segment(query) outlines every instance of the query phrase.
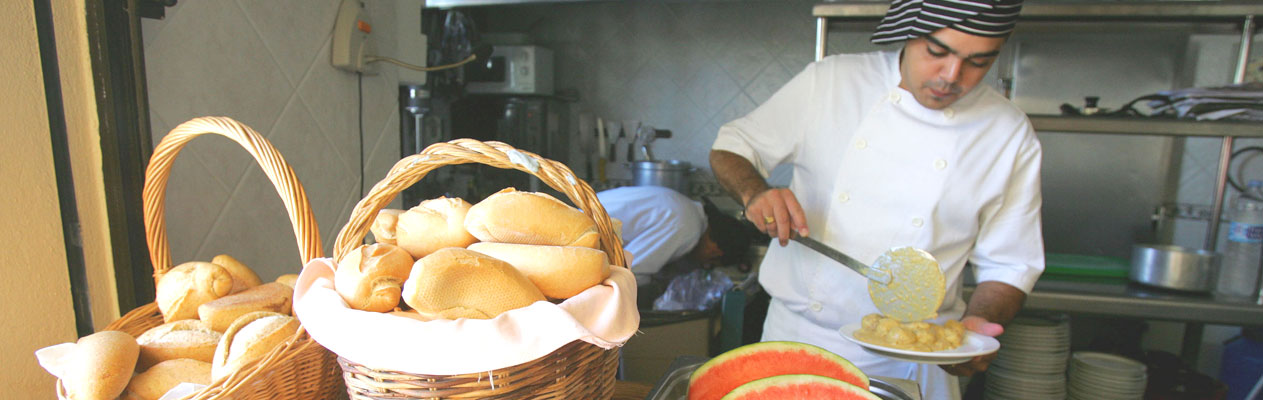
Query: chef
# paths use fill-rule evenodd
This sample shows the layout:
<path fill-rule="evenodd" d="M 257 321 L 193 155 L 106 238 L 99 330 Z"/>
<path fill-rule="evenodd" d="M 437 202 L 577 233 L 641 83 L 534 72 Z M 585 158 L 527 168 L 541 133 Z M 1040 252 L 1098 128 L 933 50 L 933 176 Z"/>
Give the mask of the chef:
<path fill-rule="evenodd" d="M 970 330 L 989 337 L 1001 334 L 1002 325 L 1013 318 L 1044 267 L 1040 212 L 1040 145 L 1025 114 L 995 90 L 981 83 L 1014 27 L 1022 0 L 895 0 L 870 40 L 879 44 L 895 44 L 898 48 L 871 53 L 836 55 L 811 64 L 750 114 L 721 126 L 710 156 L 711 166 L 723 186 L 745 206 L 745 217 L 780 242 L 770 248 L 761 267 L 760 283 L 772 297 L 762 339 L 798 341 L 822 346 L 851 360 L 867 374 L 917 380 L 926 399 L 960 398 L 959 377 L 985 370 L 994 353 L 951 365 L 914 364 L 874 355 L 842 338 L 837 329 L 878 311 L 868 294 L 866 278 L 788 239 L 793 234 L 809 236 L 867 263 L 891 247 L 910 246 L 924 249 L 936 257 L 946 278 L 946 296 L 933 323 L 958 318 Z M 782 163 L 792 167 L 793 177 L 788 187 L 772 188 L 765 182 L 769 171 Z M 968 262 L 976 267 L 977 288 L 967 305 L 961 298 L 962 275 Z"/>
<path fill-rule="evenodd" d="M 625 250 L 632 255 L 630 268 L 636 277 L 638 288 L 638 306 L 643 309 L 652 309 L 652 304 L 665 290 L 673 278 L 698 268 L 705 268 L 722 263 L 731 263 L 739 261 L 748 247 L 750 240 L 737 219 L 724 215 L 713 206 L 696 201 L 672 189 L 658 186 L 631 186 L 606 190 L 596 194 L 609 216 L 622 222 L 622 236 Z"/>

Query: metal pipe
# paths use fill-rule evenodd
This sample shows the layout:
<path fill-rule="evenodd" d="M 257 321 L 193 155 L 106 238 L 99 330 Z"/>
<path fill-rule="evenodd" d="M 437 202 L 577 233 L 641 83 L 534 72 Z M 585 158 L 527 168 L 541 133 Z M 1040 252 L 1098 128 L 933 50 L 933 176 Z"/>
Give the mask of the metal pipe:
<path fill-rule="evenodd" d="M 1211 218 L 1208 225 L 1204 245 L 1204 249 L 1208 251 L 1215 251 L 1217 244 L 1219 229 L 1224 207 L 1224 199 L 1226 191 L 1227 181 L 1234 144 L 1234 136 L 1225 136 L 1222 142 L 1218 168 L 1216 176 L 1216 187 L 1212 205 Z M 1238 84 L 1244 82 L 1247 66 L 1249 62 L 1255 27 L 1254 15 L 1245 16 L 1242 26 L 1240 46 L 1237 63 L 1234 74 L 1233 83 Z"/>
<path fill-rule="evenodd" d="M 823 59 L 825 55 L 828 30 L 828 20 L 824 17 L 817 17 L 816 36 L 815 61 L 819 61 Z"/>

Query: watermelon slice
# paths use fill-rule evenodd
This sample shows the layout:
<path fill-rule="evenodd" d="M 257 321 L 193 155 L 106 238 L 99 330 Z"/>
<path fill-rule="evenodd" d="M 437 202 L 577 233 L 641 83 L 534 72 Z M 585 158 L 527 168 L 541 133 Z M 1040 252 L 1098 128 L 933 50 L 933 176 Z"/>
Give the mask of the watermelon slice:
<path fill-rule="evenodd" d="M 812 374 L 841 380 L 865 390 L 869 387 L 868 377 L 850 362 L 844 358 L 817 346 L 797 342 L 771 341 L 751 344 L 728 351 L 710 360 L 694 371 L 689 380 L 689 400 L 717 400 L 737 387 L 755 380 L 774 376 L 792 374 Z"/>
<path fill-rule="evenodd" d="M 724 396 L 721 400 L 880 400 L 879 397 L 864 389 L 843 381 L 818 375 L 800 374 L 789 374 L 759 379 L 740 386 Z"/>

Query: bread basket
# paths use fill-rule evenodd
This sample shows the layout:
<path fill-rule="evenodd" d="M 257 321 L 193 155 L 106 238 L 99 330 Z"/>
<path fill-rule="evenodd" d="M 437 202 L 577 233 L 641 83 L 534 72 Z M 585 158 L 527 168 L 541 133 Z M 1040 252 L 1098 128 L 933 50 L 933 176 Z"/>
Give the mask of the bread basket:
<path fill-rule="evenodd" d="M 618 358 L 618 349 L 607 350 L 579 339 L 561 346 L 543 357 L 486 373 L 449 375 L 424 375 L 378 369 L 338 357 L 351 399 L 510 399 L 607 399 L 613 397 Z M 467 139 L 458 139 L 450 142 L 431 145 L 420 153 L 400 160 L 381 182 L 376 184 L 356 206 L 348 222 L 339 233 L 334 248 L 336 261 L 359 246 L 378 212 L 395 198 L 398 193 L 417 182 L 429 172 L 441 166 L 474 163 L 479 163 L 503 169 L 515 169 L 535 176 L 552 188 L 564 194 L 594 221 L 600 234 L 602 249 L 608 254 L 611 265 L 626 266 L 626 255 L 615 235 L 609 218 L 590 186 L 578 179 L 565 165 L 499 142 L 483 142 Z"/>
<path fill-rule="evenodd" d="M 144 221 L 155 281 L 173 267 L 165 224 L 165 192 L 174 158 L 191 139 L 204 134 L 218 134 L 233 140 L 246 149 L 261 166 L 283 200 L 296 237 L 303 262 L 323 256 L 317 225 L 304 190 L 292 169 L 269 142 L 250 127 L 227 117 L 201 117 L 185 122 L 168 133 L 155 148 L 147 168 L 143 197 Z M 333 354 L 308 337 L 301 327 L 297 333 L 257 362 L 217 381 L 186 399 L 321 399 L 344 398 L 345 392 Z M 154 302 L 130 311 L 104 329 L 122 331 L 135 336 L 163 323 L 163 316 Z"/>

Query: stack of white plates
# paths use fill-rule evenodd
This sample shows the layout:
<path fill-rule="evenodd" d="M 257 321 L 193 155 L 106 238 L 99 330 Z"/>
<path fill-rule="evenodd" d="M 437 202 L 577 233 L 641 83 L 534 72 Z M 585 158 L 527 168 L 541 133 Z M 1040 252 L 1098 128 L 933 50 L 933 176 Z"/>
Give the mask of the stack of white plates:
<path fill-rule="evenodd" d="M 1067 389 L 1065 372 L 1070 352 L 1070 327 L 1068 318 L 1063 315 L 1043 318 L 1019 317 L 1005 327 L 1005 333 L 997 338 L 1001 344 L 999 353 L 988 369 L 984 395 L 985 399 L 1060 400 L 1066 399 Z"/>
<path fill-rule="evenodd" d="M 1073 354 L 1069 375 L 1069 399 L 1116 400 L 1139 400 L 1143 398 L 1147 380 L 1146 366 L 1142 363 L 1122 356 L 1096 352 L 1079 351 Z"/>

